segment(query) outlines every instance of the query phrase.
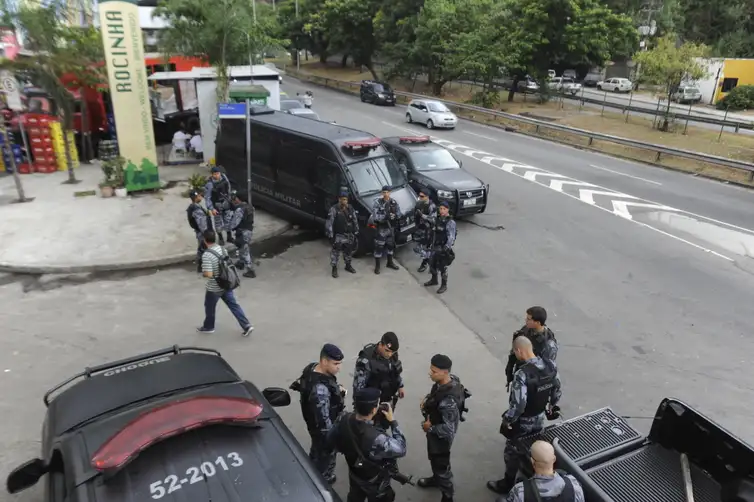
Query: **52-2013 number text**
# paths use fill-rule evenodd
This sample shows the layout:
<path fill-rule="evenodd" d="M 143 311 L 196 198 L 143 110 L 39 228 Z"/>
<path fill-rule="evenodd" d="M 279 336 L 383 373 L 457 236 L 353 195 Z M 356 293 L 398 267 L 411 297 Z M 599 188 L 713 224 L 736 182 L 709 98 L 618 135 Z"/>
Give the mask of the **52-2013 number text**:
<path fill-rule="evenodd" d="M 213 462 L 205 461 L 201 465 L 189 467 L 185 472 L 185 477 L 181 478 L 174 474 L 168 475 L 165 479 L 151 483 L 149 487 L 152 498 L 158 500 L 169 494 L 181 489 L 184 484 L 193 484 L 215 475 L 218 469 L 227 471 L 229 469 L 242 466 L 244 462 L 237 452 L 230 452 L 224 456 L 218 456 Z"/>

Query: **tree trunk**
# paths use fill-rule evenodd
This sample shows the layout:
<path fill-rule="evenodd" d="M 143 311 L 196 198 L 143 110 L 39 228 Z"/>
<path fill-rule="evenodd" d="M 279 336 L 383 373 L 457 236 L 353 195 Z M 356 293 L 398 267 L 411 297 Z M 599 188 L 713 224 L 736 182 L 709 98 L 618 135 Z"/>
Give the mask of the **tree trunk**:
<path fill-rule="evenodd" d="M 343 55 L 341 61 L 341 66 L 342 68 L 346 68 L 349 55 L 347 53 Z"/>
<path fill-rule="evenodd" d="M 326 52 L 321 52 L 319 55 L 319 59 L 320 63 L 324 65 L 327 63 L 328 55 Z"/>
<path fill-rule="evenodd" d="M 12 164 L 16 167 L 13 170 L 13 176 L 15 185 L 19 198 L 19 202 L 25 202 L 27 201 L 18 170 L 18 166 L 15 164 L 15 160 L 11 160 Z M 5 141 L 3 146 L 0 146 L 0 156 L 4 148 L 7 148 L 7 154 L 10 159 L 13 159 L 13 153 L 11 145 L 9 141 Z M 8 137 L 4 116 L 0 115 L 0 129 L 4 138 Z M 30 160 L 31 158 L 31 152 L 26 152 Z M 19 116 L 19 121 L 21 120 Z"/>
<path fill-rule="evenodd" d="M 514 100 L 515 94 L 521 77 L 515 76 L 513 79 L 509 92 L 507 100 L 509 102 L 513 102 Z"/>
<path fill-rule="evenodd" d="M 664 111 L 663 123 L 660 129 L 661 131 L 666 132 L 669 130 L 669 116 L 671 109 L 671 98 L 672 92 L 668 91 L 667 98 L 667 102 L 665 112 Z"/>
<path fill-rule="evenodd" d="M 370 61 L 368 61 L 365 65 L 370 72 L 374 79 L 374 80 L 378 80 L 380 79 L 374 67 L 374 63 Z"/>
<path fill-rule="evenodd" d="M 439 80 L 435 80 L 432 84 L 432 89 L 433 95 L 438 96 L 440 96 L 442 92 L 442 87 L 443 89 L 444 85 L 449 81 L 445 79 L 437 79 Z"/>

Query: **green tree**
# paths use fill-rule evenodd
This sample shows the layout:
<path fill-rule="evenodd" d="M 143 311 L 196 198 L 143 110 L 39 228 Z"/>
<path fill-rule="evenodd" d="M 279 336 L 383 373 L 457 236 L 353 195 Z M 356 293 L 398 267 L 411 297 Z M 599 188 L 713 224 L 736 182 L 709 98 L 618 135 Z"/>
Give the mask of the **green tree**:
<path fill-rule="evenodd" d="M 181 55 L 201 58 L 217 69 L 218 80 L 217 95 L 219 101 L 226 101 L 229 88 L 229 67 L 233 65 L 245 65 L 257 59 L 257 55 L 272 50 L 279 49 L 289 44 L 288 40 L 277 38 L 280 28 L 277 24 L 277 18 L 269 5 L 260 3 L 255 6 L 247 0 L 221 0 L 209 2 L 202 0 L 166 0 L 155 9 L 153 16 L 165 18 L 169 27 L 160 31 L 160 46 L 167 55 Z"/>
<path fill-rule="evenodd" d="M 690 42 L 678 44 L 676 34 L 669 34 L 657 41 L 656 45 L 650 50 L 638 53 L 634 58 L 637 63 L 641 65 L 640 79 L 646 82 L 663 86 L 667 99 L 667 104 L 664 116 L 664 120 L 660 127 L 662 131 L 667 131 L 669 127 L 669 121 L 671 96 L 683 81 L 694 81 L 706 77 L 707 69 L 697 60 L 707 55 L 708 51 L 706 46 Z"/>
<path fill-rule="evenodd" d="M 425 0 L 383 0 L 374 20 L 374 29 L 379 42 L 381 58 L 385 59 L 388 65 L 386 73 L 388 77 L 401 76 L 412 79 L 423 71 L 423 62 L 417 59 L 418 55 L 416 51 L 416 33 L 419 16 Z"/>
<path fill-rule="evenodd" d="M 324 0 L 298 0 L 298 16 L 296 12 L 296 1 L 290 1 L 280 4 L 276 10 L 281 28 L 281 38 L 291 39 L 291 53 L 294 64 L 299 50 L 303 49 L 319 56 L 320 62 L 324 64 L 330 54 L 330 41 L 327 33 L 315 27 L 313 23 L 313 16 L 324 8 Z"/>
<path fill-rule="evenodd" d="M 710 47 L 713 55 L 724 57 L 733 57 L 750 58 L 754 57 L 754 2 L 747 0 L 680 0 L 682 9 L 684 13 L 684 21 L 682 27 L 678 31 L 684 40 L 702 43 Z"/>

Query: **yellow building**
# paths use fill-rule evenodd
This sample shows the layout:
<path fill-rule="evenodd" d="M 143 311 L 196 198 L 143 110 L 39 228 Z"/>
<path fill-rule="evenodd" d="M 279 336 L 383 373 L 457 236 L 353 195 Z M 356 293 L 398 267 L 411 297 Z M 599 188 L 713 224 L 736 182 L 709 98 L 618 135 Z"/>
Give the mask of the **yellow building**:
<path fill-rule="evenodd" d="M 754 59 L 742 59 L 726 58 L 722 60 L 722 68 L 719 75 L 711 76 L 716 79 L 715 85 L 716 89 L 715 102 L 721 99 L 730 92 L 733 88 L 744 85 L 754 85 Z"/>

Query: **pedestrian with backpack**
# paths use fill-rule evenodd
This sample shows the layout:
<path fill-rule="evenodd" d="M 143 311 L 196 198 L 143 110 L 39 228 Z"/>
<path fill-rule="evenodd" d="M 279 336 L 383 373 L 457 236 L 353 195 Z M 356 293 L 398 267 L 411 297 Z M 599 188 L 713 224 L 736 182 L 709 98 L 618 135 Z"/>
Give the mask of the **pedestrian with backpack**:
<path fill-rule="evenodd" d="M 242 330 L 242 336 L 248 337 L 254 329 L 244 313 L 243 309 L 238 303 L 233 292 L 240 284 L 240 279 L 236 268 L 226 250 L 216 243 L 217 235 L 213 230 L 208 230 L 204 232 L 205 251 L 202 257 L 202 268 L 203 276 L 207 278 L 204 306 L 205 306 L 205 318 L 202 326 L 196 329 L 201 333 L 214 333 L 217 303 L 221 300 L 225 303 L 238 322 Z"/>

